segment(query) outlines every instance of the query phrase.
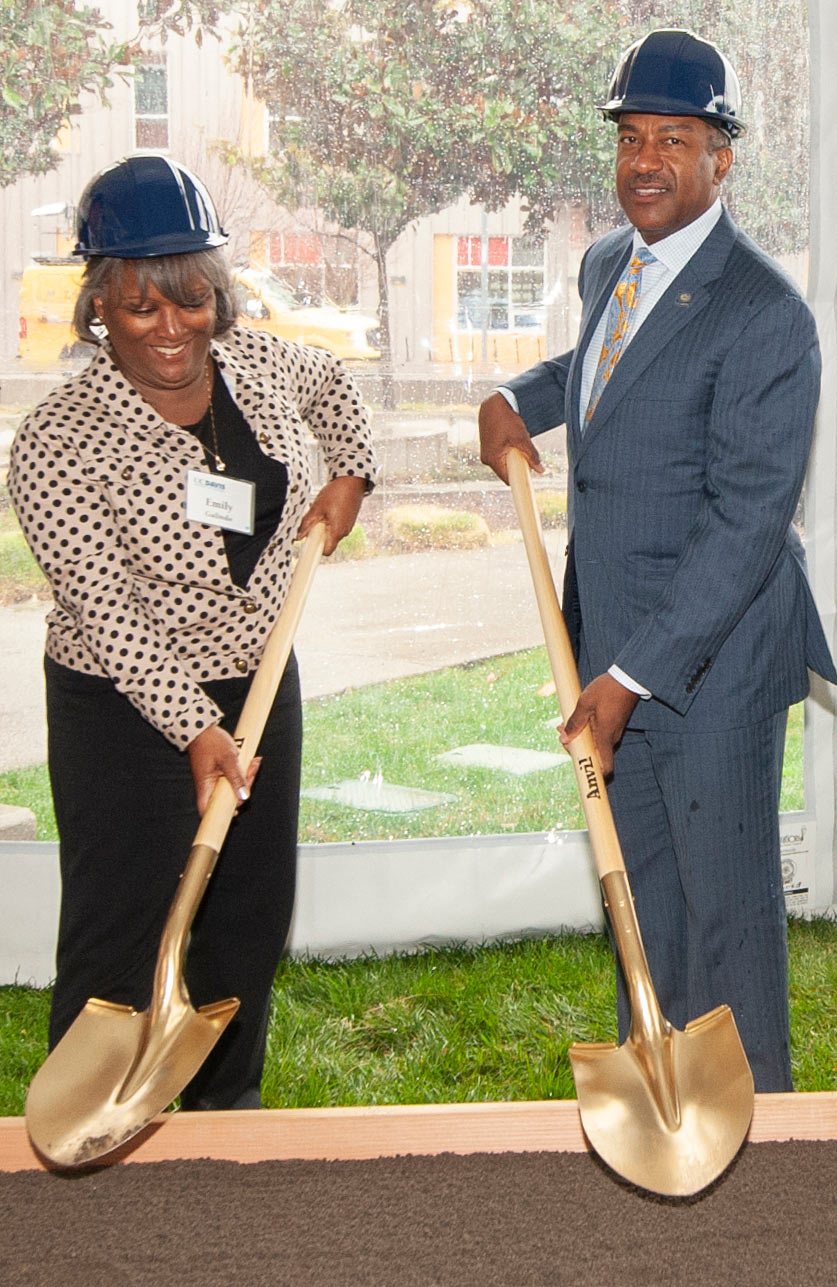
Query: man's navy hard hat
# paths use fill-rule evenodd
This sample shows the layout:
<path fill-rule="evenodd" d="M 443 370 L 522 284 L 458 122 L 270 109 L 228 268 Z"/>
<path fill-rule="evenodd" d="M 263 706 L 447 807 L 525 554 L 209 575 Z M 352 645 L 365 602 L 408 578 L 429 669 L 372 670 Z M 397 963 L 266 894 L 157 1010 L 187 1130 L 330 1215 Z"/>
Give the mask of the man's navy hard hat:
<path fill-rule="evenodd" d="M 101 171 L 88 184 L 79 201 L 77 220 L 77 244 L 73 253 L 84 257 L 103 256 L 122 258 L 142 258 L 200 251 L 222 246 L 229 238 L 221 227 L 212 198 L 200 180 L 182 165 L 158 154 L 142 154 L 124 158 Z"/>
<path fill-rule="evenodd" d="M 599 107 L 607 118 L 615 120 L 624 112 L 701 117 L 735 137 L 747 128 L 741 120 L 741 93 L 738 78 L 731 64 L 715 45 L 684 29 L 660 28 L 637 40 L 622 55 L 613 75 L 607 101 Z"/>

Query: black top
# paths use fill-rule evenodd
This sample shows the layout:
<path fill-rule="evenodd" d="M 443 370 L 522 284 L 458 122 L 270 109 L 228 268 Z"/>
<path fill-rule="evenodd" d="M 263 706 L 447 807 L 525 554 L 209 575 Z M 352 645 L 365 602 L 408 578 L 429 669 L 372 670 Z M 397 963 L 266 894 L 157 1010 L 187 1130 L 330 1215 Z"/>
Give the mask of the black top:
<path fill-rule="evenodd" d="M 241 587 L 245 587 L 265 547 L 277 528 L 286 499 L 288 478 L 286 466 L 267 455 L 260 449 L 247 421 L 234 401 L 224 380 L 216 370 L 212 394 L 212 409 L 214 413 L 219 455 L 226 467 L 223 475 L 255 483 L 254 531 L 252 535 L 224 529 L 223 537 L 232 580 Z M 194 435 L 204 448 L 207 462 L 212 472 L 217 473 L 209 407 L 200 422 L 182 427 Z"/>

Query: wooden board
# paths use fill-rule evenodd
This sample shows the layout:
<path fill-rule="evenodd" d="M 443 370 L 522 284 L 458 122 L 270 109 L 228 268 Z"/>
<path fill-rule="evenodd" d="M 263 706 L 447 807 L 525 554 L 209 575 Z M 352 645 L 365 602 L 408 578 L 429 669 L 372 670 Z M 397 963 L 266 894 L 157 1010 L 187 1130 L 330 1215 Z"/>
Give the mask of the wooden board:
<path fill-rule="evenodd" d="M 576 1152 L 587 1150 L 576 1101 L 552 1101 L 447 1105 L 387 1106 L 360 1108 L 297 1109 L 164 1114 L 141 1135 L 112 1157 L 111 1161 L 136 1163 L 202 1158 L 249 1163 L 270 1160 L 348 1160 L 414 1154 L 557 1151 Z M 837 1092 L 757 1095 L 749 1139 L 752 1143 L 787 1140 L 837 1140 Z M 29 1142 L 23 1118 L 0 1118 L 0 1171 L 44 1169 Z"/>

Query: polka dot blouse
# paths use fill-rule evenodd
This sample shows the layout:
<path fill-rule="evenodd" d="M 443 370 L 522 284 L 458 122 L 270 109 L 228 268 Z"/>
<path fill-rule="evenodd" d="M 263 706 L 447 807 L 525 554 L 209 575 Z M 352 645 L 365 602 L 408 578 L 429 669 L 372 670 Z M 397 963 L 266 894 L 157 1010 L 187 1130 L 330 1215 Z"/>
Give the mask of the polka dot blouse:
<path fill-rule="evenodd" d="M 186 519 L 186 475 L 189 470 L 209 471 L 201 445 L 191 433 L 165 421 L 136 393 L 103 347 L 84 371 L 55 390 L 22 423 L 13 442 L 8 482 L 11 498 L 29 545 L 52 587 L 56 605 L 48 618 L 46 651 L 56 662 L 83 673 L 109 677 L 150 723 L 181 749 L 222 714 L 201 689 L 202 681 L 243 675 L 255 669 L 287 590 L 292 561 L 292 542 L 310 502 L 309 428 L 320 442 L 330 478 L 348 474 L 374 482 L 375 468 L 368 419 L 357 387 L 336 358 L 322 350 L 292 344 L 239 327 L 211 348 L 218 367 L 263 452 L 288 468 L 288 496 L 278 525 L 244 589 L 232 581 L 220 528 Z"/>

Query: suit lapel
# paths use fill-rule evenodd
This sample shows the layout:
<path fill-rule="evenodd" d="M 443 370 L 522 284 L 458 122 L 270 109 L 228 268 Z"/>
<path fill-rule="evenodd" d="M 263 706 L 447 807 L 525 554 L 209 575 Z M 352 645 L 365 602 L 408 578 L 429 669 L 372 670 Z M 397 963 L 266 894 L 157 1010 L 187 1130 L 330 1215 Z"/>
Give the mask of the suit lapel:
<path fill-rule="evenodd" d="M 620 400 L 635 381 L 639 379 L 673 337 L 696 318 L 712 299 L 712 283 L 721 277 L 737 233 L 725 210 L 715 227 L 690 261 L 672 282 L 625 350 L 603 392 L 579 445 L 581 453 L 605 426 Z M 578 380 L 585 349 L 579 347 L 576 365 Z M 611 292 L 596 305 L 595 315 L 597 321 Z M 579 388 L 576 384 L 574 418 L 577 425 Z"/>

